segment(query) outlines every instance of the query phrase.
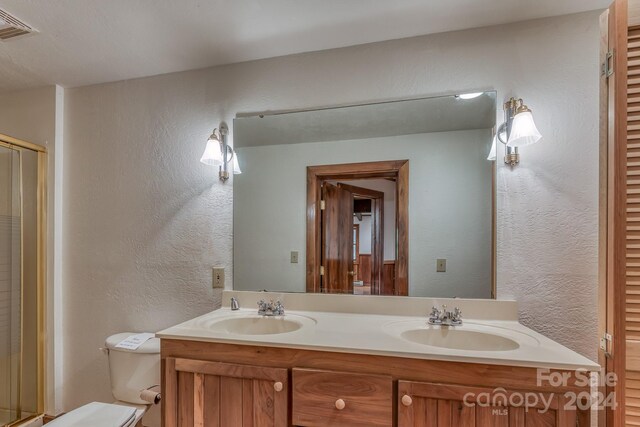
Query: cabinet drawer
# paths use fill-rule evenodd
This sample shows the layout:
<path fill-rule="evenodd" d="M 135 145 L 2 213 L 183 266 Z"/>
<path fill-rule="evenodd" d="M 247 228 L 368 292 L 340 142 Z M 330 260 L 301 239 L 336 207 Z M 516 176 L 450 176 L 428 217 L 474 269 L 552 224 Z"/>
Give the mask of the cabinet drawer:
<path fill-rule="evenodd" d="M 294 425 L 301 426 L 392 426 L 393 387 L 392 378 L 388 376 L 369 375 L 294 368 L 292 382 L 293 386 L 292 419 Z"/>

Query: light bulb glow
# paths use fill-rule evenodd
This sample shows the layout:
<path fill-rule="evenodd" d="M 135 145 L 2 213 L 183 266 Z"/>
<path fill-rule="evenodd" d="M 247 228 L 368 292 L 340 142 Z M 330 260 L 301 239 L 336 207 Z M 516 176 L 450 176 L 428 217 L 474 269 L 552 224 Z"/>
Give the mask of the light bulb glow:
<path fill-rule="evenodd" d="M 509 147 L 520 147 L 533 144 L 539 141 L 542 137 L 537 128 L 533 119 L 532 113 L 530 111 L 527 111 L 516 114 L 513 121 L 510 135 L 506 145 Z"/>
<path fill-rule="evenodd" d="M 484 92 L 475 92 L 473 93 L 468 93 L 457 95 L 457 97 L 464 100 L 468 100 L 476 98 L 484 94 Z"/>

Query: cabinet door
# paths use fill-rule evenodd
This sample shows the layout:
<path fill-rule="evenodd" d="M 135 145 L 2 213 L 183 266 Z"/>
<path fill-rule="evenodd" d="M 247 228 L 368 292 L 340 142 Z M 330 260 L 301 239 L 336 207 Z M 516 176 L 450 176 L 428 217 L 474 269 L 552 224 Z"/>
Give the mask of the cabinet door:
<path fill-rule="evenodd" d="M 576 427 L 576 412 L 564 408 L 566 398 L 549 393 L 531 392 L 517 392 L 498 389 L 402 381 L 398 382 L 398 427 L 547 427 Z M 528 408 L 522 403 L 524 399 L 529 399 L 530 404 Z"/>
<path fill-rule="evenodd" d="M 284 369 L 269 368 L 176 358 L 166 358 L 163 397 L 164 427 L 278 427 L 287 425 L 288 415 L 288 371 Z"/>

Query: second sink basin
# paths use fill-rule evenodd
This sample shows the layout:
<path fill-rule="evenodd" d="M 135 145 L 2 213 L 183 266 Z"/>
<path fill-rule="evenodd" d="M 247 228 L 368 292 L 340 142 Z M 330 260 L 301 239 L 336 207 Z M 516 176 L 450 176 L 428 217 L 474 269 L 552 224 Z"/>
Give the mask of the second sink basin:
<path fill-rule="evenodd" d="M 445 327 L 414 329 L 405 331 L 400 334 L 403 339 L 417 343 L 432 346 L 460 350 L 485 351 L 507 351 L 519 349 L 520 345 L 516 341 L 499 335 L 475 331 L 454 329 Z"/>
<path fill-rule="evenodd" d="M 206 327 L 214 331 L 240 335 L 267 335 L 280 334 L 294 332 L 307 325 L 316 323 L 312 319 L 302 316 L 295 315 L 275 316 L 271 317 L 248 314 L 243 314 L 237 316 L 229 317 L 207 323 Z"/>
<path fill-rule="evenodd" d="M 527 334 L 506 327 L 472 322 L 466 322 L 460 326 L 450 326 L 428 325 L 426 320 L 407 320 L 387 323 L 383 328 L 386 333 L 411 343 L 437 348 L 464 351 L 491 352 L 501 352 L 519 350 L 522 346 L 535 347 L 540 344 L 537 339 Z"/>

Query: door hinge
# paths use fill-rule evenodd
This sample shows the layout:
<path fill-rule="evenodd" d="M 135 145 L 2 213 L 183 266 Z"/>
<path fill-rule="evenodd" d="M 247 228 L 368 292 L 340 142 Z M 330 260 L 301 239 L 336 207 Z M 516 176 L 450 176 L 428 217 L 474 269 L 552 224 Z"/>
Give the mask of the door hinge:
<path fill-rule="evenodd" d="M 324 267 L 322 266 L 320 266 L 320 275 L 323 276 L 324 274 Z"/>
<path fill-rule="evenodd" d="M 325 210 L 326 206 L 326 204 L 324 200 L 320 200 L 320 210 Z"/>
<path fill-rule="evenodd" d="M 612 335 L 605 333 L 603 337 L 601 337 L 600 342 L 600 348 L 604 353 L 606 358 L 611 358 L 612 354 L 611 355 Z"/>
<path fill-rule="evenodd" d="M 604 62 L 601 65 L 601 76 L 608 78 L 613 74 L 614 70 L 613 64 L 614 50 L 607 52 Z"/>

